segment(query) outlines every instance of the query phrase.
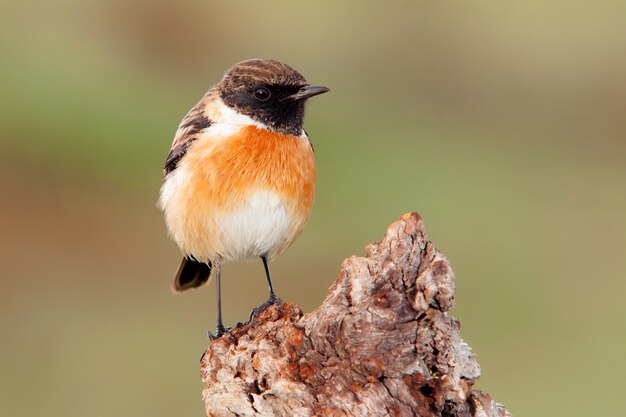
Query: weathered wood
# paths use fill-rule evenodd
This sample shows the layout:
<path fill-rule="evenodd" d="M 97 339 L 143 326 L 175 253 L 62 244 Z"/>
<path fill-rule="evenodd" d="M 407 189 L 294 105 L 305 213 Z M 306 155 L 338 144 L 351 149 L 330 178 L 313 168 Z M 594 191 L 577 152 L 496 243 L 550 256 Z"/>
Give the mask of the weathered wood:
<path fill-rule="evenodd" d="M 484 393 L 471 388 L 480 375 L 480 368 L 470 348 L 460 337 L 458 321 L 446 313 L 454 306 L 455 278 L 448 260 L 429 241 L 421 217 L 412 212 L 391 225 L 382 241 L 367 246 L 365 257 L 351 257 L 343 262 L 340 274 L 321 306 L 306 315 L 294 304 L 286 303 L 269 307 L 250 323 L 239 326 L 211 344 L 202 362 L 203 397 L 207 416 L 455 416 L 498 417 L 510 416 L 507 410 Z"/>

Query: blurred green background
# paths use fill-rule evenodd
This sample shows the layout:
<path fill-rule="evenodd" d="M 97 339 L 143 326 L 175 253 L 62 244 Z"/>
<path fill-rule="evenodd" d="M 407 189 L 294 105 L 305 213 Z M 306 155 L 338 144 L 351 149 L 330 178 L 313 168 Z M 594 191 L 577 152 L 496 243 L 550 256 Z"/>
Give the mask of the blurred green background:
<path fill-rule="evenodd" d="M 431 238 L 452 263 L 458 278 L 457 304 L 452 314 L 462 320 L 462 335 L 478 355 L 484 374 L 477 384 L 518 416 L 566 416 L 623 415 L 626 408 L 625 360 L 626 324 L 626 3 L 609 1 L 439 2 L 343 2 L 79 0 L 3 2 L 0 14 L 0 275 L 0 416 L 203 416 L 198 361 L 214 323 L 214 286 L 175 297 L 168 286 L 181 255 L 168 238 L 156 204 L 164 159 L 179 121 L 230 64 L 255 56 L 280 59 L 302 72 L 310 82 L 329 86 L 333 92 L 310 101 L 305 125 L 314 143 L 318 166 L 318 194 L 310 224 L 295 245 L 272 266 L 278 294 L 310 311 L 321 302 L 344 257 L 363 253 L 364 244 L 380 239 L 387 225 L 409 210 L 423 215 Z M 224 272 L 225 319 L 231 325 L 246 319 L 251 308 L 265 300 L 266 291 L 261 262 L 226 265 Z"/>

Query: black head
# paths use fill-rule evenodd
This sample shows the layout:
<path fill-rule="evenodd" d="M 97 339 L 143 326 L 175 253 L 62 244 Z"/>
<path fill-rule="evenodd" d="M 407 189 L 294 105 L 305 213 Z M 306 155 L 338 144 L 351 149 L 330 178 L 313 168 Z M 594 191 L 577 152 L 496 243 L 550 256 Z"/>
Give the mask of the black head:
<path fill-rule="evenodd" d="M 238 63 L 228 70 L 218 86 L 221 97 L 226 104 L 241 113 L 249 116 L 276 131 L 297 136 L 301 134 L 304 114 L 304 102 L 310 97 L 329 91 L 326 87 L 308 85 L 303 76 L 292 68 L 275 60 L 263 59 L 253 59 Z"/>

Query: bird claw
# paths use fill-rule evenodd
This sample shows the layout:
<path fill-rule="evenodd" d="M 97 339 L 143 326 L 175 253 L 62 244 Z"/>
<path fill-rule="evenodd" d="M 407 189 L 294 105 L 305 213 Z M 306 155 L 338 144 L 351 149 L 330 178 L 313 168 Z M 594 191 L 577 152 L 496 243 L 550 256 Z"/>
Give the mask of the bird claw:
<path fill-rule="evenodd" d="M 208 331 L 208 339 L 212 341 L 219 339 L 221 337 L 231 329 L 220 325 L 218 325 L 216 329 L 215 335 L 213 335 L 211 331 Z"/>
<path fill-rule="evenodd" d="M 282 299 L 275 297 L 277 296 L 272 295 L 268 300 L 258 307 L 252 310 L 250 316 L 248 323 L 249 322 L 250 323 L 266 309 L 272 305 L 277 304 L 279 305 L 283 303 Z"/>

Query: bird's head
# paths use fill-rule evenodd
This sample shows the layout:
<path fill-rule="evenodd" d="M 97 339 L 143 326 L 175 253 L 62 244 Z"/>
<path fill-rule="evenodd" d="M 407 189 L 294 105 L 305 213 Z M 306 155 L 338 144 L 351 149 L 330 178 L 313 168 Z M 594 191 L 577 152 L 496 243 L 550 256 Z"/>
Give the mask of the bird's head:
<path fill-rule="evenodd" d="M 219 94 L 225 104 L 238 112 L 248 116 L 273 130 L 283 133 L 298 136 L 302 133 L 305 101 L 309 98 L 330 91 L 326 87 L 309 85 L 302 75 L 287 65 L 274 60 L 266 59 L 251 59 L 236 64 L 227 71 L 218 85 Z"/>

